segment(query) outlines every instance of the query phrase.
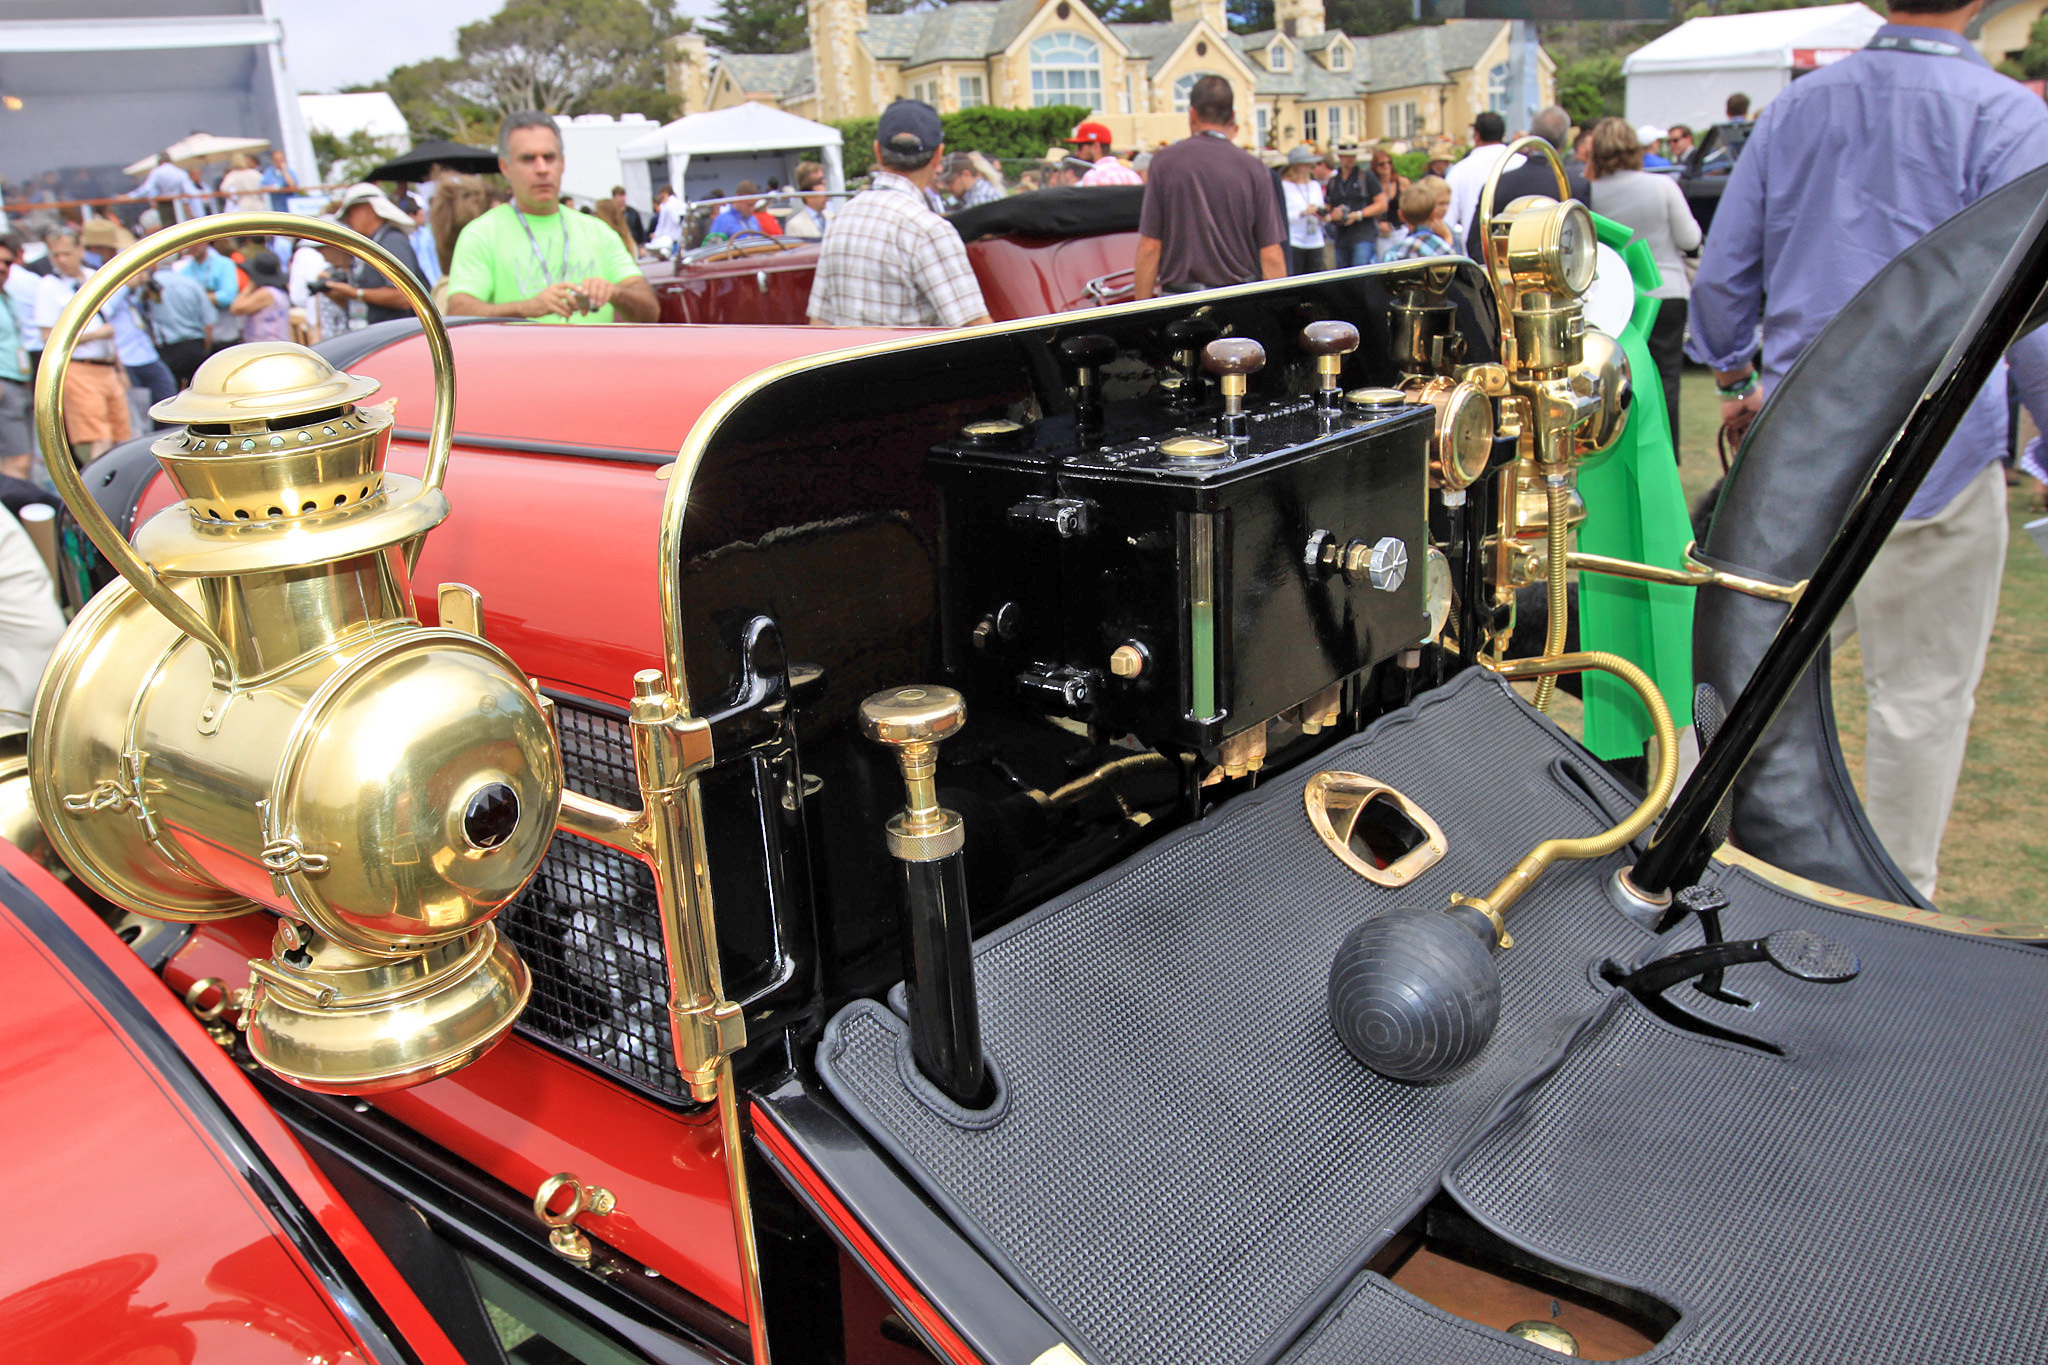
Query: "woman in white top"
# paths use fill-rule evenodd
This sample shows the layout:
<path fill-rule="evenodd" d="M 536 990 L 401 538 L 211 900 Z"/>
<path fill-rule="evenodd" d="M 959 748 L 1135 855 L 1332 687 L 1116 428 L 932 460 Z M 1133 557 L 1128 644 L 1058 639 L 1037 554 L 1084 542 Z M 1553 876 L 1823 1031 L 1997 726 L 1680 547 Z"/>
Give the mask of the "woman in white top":
<path fill-rule="evenodd" d="M 225 197 L 223 212 L 260 212 L 269 209 L 268 196 L 264 189 L 261 172 L 256 168 L 253 158 L 245 153 L 235 153 L 231 159 L 231 170 L 221 179 L 220 188 Z"/>
<path fill-rule="evenodd" d="M 1311 148 L 1300 146 L 1290 151 L 1280 185 L 1287 228 L 1289 273 L 1295 275 L 1313 273 L 1323 268 L 1323 259 L 1325 199 L 1322 186 L 1313 178 L 1313 168 L 1320 159 Z"/>
<path fill-rule="evenodd" d="M 1674 177 L 1642 171 L 1644 150 L 1635 132 L 1623 118 L 1608 117 L 1593 127 L 1589 168 L 1593 210 L 1628 227 L 1648 244 L 1663 281 L 1651 294 L 1663 302 L 1646 344 L 1661 379 L 1675 453 L 1678 439 L 1679 380 L 1684 333 L 1689 309 L 1689 275 L 1680 253 L 1698 250 L 1703 235 Z"/>

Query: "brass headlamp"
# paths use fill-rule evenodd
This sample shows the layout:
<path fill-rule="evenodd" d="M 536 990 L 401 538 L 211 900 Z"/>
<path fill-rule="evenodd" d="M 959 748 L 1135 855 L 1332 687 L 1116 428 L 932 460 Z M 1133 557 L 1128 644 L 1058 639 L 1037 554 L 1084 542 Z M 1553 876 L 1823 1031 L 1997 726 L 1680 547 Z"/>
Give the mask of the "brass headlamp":
<path fill-rule="evenodd" d="M 62 388 L 78 332 L 127 277 L 210 237 L 289 234 L 341 246 L 378 267 L 416 308 L 435 367 L 435 412 L 423 479 L 386 472 L 391 412 L 364 406 L 377 382 L 339 372 L 314 351 L 284 341 L 233 346 L 204 362 L 188 390 L 155 406 L 153 416 L 185 424 L 152 448 L 181 499 L 123 540 L 65 459 L 50 472 L 81 526 L 122 575 L 82 610 L 49 664 L 37 696 L 30 745 L 34 802 L 53 844 L 81 880 L 121 907 L 156 917 L 200 922 L 269 908 L 282 916 L 271 957 L 254 961 L 244 1024 L 256 1060 L 297 1086 L 362 1094 L 415 1084 L 472 1062 L 508 1031 L 530 994 L 528 971 L 490 922 L 535 873 L 554 829 L 563 793 L 560 748 L 536 694 L 512 660 L 475 634 L 425 626 L 413 617 L 410 575 L 423 535 L 449 514 L 441 486 L 453 430 L 453 369 L 449 340 L 426 295 L 389 254 L 347 229 L 280 213 L 207 217 L 158 234 L 119 255 L 80 290 L 53 330 L 36 392 L 43 447 L 63 451 Z"/>

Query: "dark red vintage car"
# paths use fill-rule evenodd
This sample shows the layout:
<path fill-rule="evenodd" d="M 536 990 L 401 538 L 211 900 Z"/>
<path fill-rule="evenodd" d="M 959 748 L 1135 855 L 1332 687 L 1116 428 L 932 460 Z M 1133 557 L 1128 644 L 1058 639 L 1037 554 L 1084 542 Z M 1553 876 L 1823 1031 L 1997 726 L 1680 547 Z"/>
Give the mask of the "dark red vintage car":
<path fill-rule="evenodd" d="M 1142 187 L 1074 188 L 1037 191 L 955 214 L 951 220 L 960 231 L 992 317 L 1000 321 L 1080 310 L 1129 300 Z M 661 304 L 661 322 L 804 325 L 819 247 L 814 241 L 751 236 L 686 253 L 673 262 L 649 263 L 646 271 Z"/>
<path fill-rule="evenodd" d="M 67 472 L 69 563 L 97 585 L 45 673 L 25 754 L 6 759 L 0 933 L 10 983 L 1 1133 L 33 1212 L 0 1256 L 0 1333 L 10 1361 L 485 1361 L 1300 1365 L 1650 1357 L 1662 1362 L 2034 1361 L 2048 1223 L 2048 958 L 2028 935 L 1942 915 L 1901 889 L 1828 742 L 1786 748 L 1832 616 L 2048 279 L 2048 171 L 1988 198 L 1881 277 L 1759 420 L 1727 494 L 1733 505 L 1801 503 L 1800 525 L 1760 550 L 1724 515 L 1693 565 L 1602 567 L 1701 584 L 1699 670 L 1730 700 L 1682 789 L 1670 711 L 1633 663 L 1564 646 L 1507 659 L 1516 587 L 1562 591 L 1573 471 L 1616 438 L 1627 378 L 1582 314 L 1584 209 L 1526 200 L 1496 223 L 1494 261 L 1424 260 L 950 333 L 732 326 L 385 325 L 307 349 L 271 342 L 223 351 L 163 411 L 174 430 Z M 1547 679 L 1596 668 L 1638 693 L 1658 742 L 1635 763 L 1602 765 L 1546 717 Z M 54 330 L 38 403 L 52 441 L 69 350 L 105 289 L 213 229 L 269 233 L 283 220 L 256 214 L 174 227 L 116 259 Z"/>

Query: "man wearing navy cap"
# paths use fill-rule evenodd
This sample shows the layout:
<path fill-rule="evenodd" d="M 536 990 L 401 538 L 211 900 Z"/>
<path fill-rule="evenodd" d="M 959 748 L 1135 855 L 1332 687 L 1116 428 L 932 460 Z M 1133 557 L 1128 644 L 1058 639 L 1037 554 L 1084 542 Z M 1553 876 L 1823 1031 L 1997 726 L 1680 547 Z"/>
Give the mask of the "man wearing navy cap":
<path fill-rule="evenodd" d="M 820 252 L 807 312 L 813 326 L 969 326 L 991 321 L 958 231 L 927 205 L 926 194 L 939 169 L 944 148 L 938 112 L 922 101 L 898 100 L 881 114 L 874 145 L 875 165 L 868 188 L 836 211 Z"/>

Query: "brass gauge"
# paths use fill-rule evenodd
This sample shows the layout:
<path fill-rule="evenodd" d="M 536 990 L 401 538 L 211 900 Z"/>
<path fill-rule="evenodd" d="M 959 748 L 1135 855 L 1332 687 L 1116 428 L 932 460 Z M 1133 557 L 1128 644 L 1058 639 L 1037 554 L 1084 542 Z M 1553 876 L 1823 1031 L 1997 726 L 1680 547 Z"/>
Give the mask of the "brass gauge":
<path fill-rule="evenodd" d="M 1552 203 L 1533 196 L 1516 200 L 1508 209 L 1507 266 L 1517 288 L 1577 297 L 1592 284 L 1597 262 L 1597 241 L 1589 210 L 1579 202 Z"/>
<path fill-rule="evenodd" d="M 1438 410 L 1433 446 L 1432 472 L 1441 488 L 1462 491 L 1485 474 L 1491 457 L 1495 431 L 1493 405 L 1480 388 L 1469 381 L 1439 388 L 1425 396 Z"/>

